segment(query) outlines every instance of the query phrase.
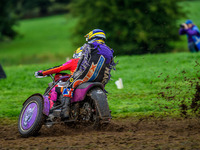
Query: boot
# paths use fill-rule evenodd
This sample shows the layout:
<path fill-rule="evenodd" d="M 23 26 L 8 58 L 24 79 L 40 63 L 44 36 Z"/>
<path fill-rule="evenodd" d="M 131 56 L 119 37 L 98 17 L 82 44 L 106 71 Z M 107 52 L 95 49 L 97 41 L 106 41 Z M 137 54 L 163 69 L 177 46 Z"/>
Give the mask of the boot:
<path fill-rule="evenodd" d="M 68 119 L 69 117 L 70 106 L 69 108 L 70 98 L 68 97 L 64 97 L 63 96 L 62 101 L 64 101 L 64 104 L 62 108 L 61 115 L 62 120 Z"/>

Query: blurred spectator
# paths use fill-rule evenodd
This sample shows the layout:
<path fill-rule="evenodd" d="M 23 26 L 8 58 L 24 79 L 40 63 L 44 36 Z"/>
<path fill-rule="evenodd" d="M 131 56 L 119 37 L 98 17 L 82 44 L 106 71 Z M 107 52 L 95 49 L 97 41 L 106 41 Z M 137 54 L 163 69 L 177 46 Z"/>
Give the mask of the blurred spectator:
<path fill-rule="evenodd" d="M 200 32 L 197 26 L 193 24 L 194 23 L 190 20 L 187 20 L 186 22 L 180 25 L 179 34 L 182 35 L 186 34 L 188 39 L 188 47 L 191 53 L 192 52 L 196 52 L 200 51 Z"/>

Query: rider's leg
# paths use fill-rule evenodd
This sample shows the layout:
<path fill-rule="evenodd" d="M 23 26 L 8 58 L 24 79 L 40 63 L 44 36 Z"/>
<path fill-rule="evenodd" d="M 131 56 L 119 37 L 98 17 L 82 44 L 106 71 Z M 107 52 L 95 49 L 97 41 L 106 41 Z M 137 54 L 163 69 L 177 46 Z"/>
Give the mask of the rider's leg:
<path fill-rule="evenodd" d="M 73 96 L 73 93 L 74 89 L 70 88 L 65 88 L 63 91 L 63 96 L 62 101 L 64 104 L 62 109 L 62 113 L 61 114 L 62 118 L 68 118 L 69 116 L 70 106 L 69 108 L 70 100 Z"/>

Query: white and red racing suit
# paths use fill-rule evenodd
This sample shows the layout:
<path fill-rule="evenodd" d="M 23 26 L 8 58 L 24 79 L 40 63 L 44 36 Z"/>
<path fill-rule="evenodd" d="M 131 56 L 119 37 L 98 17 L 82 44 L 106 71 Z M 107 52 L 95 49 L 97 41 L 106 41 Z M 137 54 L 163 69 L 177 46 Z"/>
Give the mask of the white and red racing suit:
<path fill-rule="evenodd" d="M 72 59 L 61 65 L 53 67 L 43 71 L 38 71 L 44 76 L 51 74 L 60 73 L 62 71 L 69 70 L 71 75 L 73 74 L 77 67 L 77 66 L 79 59 L 80 58 L 75 58 L 77 59 Z"/>

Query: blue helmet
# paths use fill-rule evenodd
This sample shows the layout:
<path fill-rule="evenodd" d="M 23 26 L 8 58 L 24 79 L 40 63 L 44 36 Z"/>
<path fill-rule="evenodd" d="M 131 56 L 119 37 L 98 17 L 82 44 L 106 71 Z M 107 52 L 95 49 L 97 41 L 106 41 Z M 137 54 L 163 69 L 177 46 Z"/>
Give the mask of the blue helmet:
<path fill-rule="evenodd" d="M 96 40 L 100 40 L 100 39 L 104 41 L 105 41 L 106 37 L 106 35 L 104 31 L 100 29 L 95 29 L 89 32 L 89 33 L 85 35 L 87 43 L 88 42 L 89 43 Z"/>

